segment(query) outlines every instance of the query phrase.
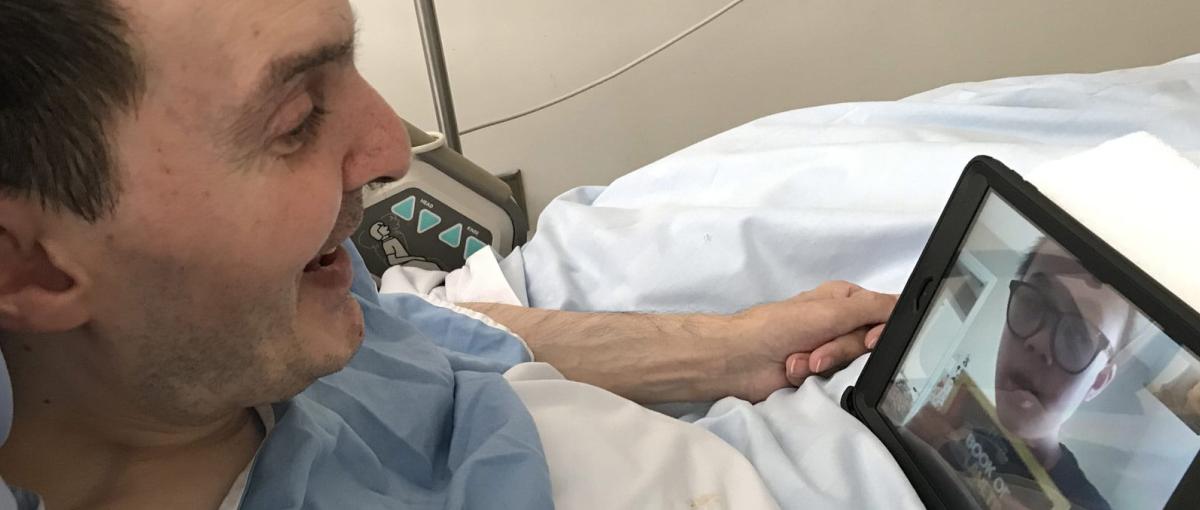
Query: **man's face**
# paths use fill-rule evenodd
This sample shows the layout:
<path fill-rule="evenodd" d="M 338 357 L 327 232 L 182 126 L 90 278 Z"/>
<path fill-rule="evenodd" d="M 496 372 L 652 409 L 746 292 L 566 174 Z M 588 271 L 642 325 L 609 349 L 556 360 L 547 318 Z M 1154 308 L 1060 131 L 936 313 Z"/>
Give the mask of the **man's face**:
<path fill-rule="evenodd" d="M 346 0 L 172 0 L 124 0 L 138 49 L 146 65 L 147 89 L 135 114 L 125 116 L 112 134 L 120 165 L 120 200 L 114 215 L 94 225 L 78 224 L 69 241 L 90 278 L 91 331 L 96 337 L 92 376 L 129 391 L 137 406 L 162 418 L 183 421 L 289 397 L 319 377 L 342 368 L 359 346 L 363 332 L 361 309 L 348 292 L 350 276 L 346 252 L 319 258 L 350 235 L 362 216 L 360 187 L 379 178 L 399 178 L 407 169 L 411 153 L 403 124 L 355 70 L 352 59 L 353 15 Z"/>
<path fill-rule="evenodd" d="M 1076 260 L 1054 243 L 1044 242 L 1038 247 L 1023 281 L 1047 299 L 1049 307 L 1077 313 L 1108 340 L 1103 349 L 1079 373 L 1072 373 L 1056 362 L 1053 344 L 1057 323 L 1051 318 L 1035 333 L 1023 339 L 1009 327 L 1005 327 L 998 355 L 996 374 L 996 390 L 997 410 L 1001 423 L 1019 437 L 1030 439 L 1055 435 L 1064 423 L 1083 402 L 1099 393 L 1111 380 L 1114 374 L 1111 357 L 1122 338 L 1131 312 L 1130 305 L 1109 286 L 1101 284 L 1083 270 Z"/>

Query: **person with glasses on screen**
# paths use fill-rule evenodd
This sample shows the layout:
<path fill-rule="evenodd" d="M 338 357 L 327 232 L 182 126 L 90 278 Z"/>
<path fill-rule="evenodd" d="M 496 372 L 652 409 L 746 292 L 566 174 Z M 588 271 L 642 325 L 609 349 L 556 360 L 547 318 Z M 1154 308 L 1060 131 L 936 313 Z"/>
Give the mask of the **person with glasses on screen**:
<path fill-rule="evenodd" d="M 1107 509 L 1111 507 L 1089 479 L 1071 451 L 1060 441 L 1062 428 L 1082 404 L 1096 397 L 1115 379 L 1118 355 L 1129 343 L 1136 323 L 1136 311 L 1121 295 L 1089 273 L 1064 248 L 1047 238 L 1036 241 L 1007 286 L 1009 291 L 1004 326 L 1000 334 L 995 371 L 994 414 L 985 409 L 991 405 L 968 377 L 956 376 L 955 387 L 971 387 L 973 391 L 957 391 L 944 407 L 926 403 L 906 428 L 932 447 L 956 470 L 974 480 L 977 494 L 990 508 L 1048 508 L 1059 495 L 1074 508 Z"/>
<path fill-rule="evenodd" d="M 1072 453 L 1060 440 L 1061 429 L 1083 403 L 1095 398 L 1114 380 L 1117 370 L 1117 355 L 1131 340 L 1137 310 L 1111 287 L 1102 283 L 1054 241 L 1043 239 L 1037 243 L 1018 269 L 1016 278 L 1011 283 L 1005 326 L 1000 344 L 995 375 L 997 418 L 1005 429 L 1022 441 L 1067 499 L 1084 508 L 1109 508 L 1108 504 L 1088 479 Z"/>

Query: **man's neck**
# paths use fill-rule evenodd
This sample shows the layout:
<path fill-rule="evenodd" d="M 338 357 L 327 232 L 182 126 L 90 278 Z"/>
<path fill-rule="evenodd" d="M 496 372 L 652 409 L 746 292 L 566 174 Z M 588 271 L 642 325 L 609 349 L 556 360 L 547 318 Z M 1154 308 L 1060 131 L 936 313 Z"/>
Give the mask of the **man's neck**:
<path fill-rule="evenodd" d="M 1055 467 L 1062 456 L 1062 447 L 1057 434 L 1031 439 L 1023 439 L 1028 447 L 1039 463 L 1048 471 L 1052 470 Z"/>
<path fill-rule="evenodd" d="M 10 440 L 0 450 L 0 472 L 10 484 L 36 492 L 45 499 L 48 508 L 216 508 L 237 477 L 252 459 L 263 438 L 263 430 L 253 410 L 248 409 L 206 429 L 185 430 L 171 436 L 160 429 L 152 431 L 141 445 L 131 442 L 138 434 L 124 429 L 116 442 L 96 424 L 37 419 L 16 420 Z"/>
<path fill-rule="evenodd" d="M 265 434 L 253 409 L 234 409 L 191 423 L 151 416 L 130 405 L 134 399 L 99 381 L 88 379 L 84 370 L 66 374 L 54 367 L 71 366 L 66 360 L 36 357 L 41 354 L 5 348 L 14 390 L 14 423 L 9 439 L 0 450 L 0 473 L 8 483 L 40 494 L 49 508 L 216 508 L 242 470 L 250 463 Z"/>

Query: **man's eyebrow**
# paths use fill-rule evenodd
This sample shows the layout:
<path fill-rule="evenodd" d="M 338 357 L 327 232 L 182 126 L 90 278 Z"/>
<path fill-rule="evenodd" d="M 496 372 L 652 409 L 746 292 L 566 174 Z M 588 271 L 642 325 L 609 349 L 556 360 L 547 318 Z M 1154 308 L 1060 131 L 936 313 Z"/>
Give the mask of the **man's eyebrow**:
<path fill-rule="evenodd" d="M 1096 318 L 1091 316 L 1093 311 L 1099 308 L 1103 310 L 1091 296 L 1077 294 L 1061 280 L 1062 278 L 1083 279 L 1082 275 L 1055 273 L 1048 273 L 1040 271 L 1034 273 L 1031 279 L 1035 279 L 1042 283 L 1043 291 L 1050 295 L 1046 296 L 1052 301 L 1052 305 L 1061 312 L 1077 314 L 1097 326 Z"/>
<path fill-rule="evenodd" d="M 235 161 L 243 161 L 254 148 L 244 145 L 255 138 L 257 134 L 262 132 L 262 126 L 258 124 L 271 105 L 272 97 L 296 79 L 324 65 L 331 63 L 344 63 L 353 60 L 356 44 L 356 31 L 352 30 L 349 36 L 339 42 L 323 45 L 304 52 L 277 58 L 267 64 L 264 77 L 245 103 L 237 111 L 223 138 Z"/>
<path fill-rule="evenodd" d="M 296 78 L 314 69 L 329 63 L 340 62 L 345 62 L 353 58 L 356 42 L 353 33 L 350 37 L 338 43 L 325 45 L 303 53 L 279 58 L 271 62 L 267 67 L 266 77 L 257 88 L 257 92 L 252 96 L 260 100 L 286 85 Z"/>

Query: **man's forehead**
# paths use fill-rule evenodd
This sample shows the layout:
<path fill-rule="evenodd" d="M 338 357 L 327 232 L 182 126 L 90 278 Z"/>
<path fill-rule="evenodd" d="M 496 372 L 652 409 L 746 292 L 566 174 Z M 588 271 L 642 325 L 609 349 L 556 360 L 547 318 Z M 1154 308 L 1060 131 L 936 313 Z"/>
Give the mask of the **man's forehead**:
<path fill-rule="evenodd" d="M 167 2 L 156 0 L 123 0 L 147 58 L 152 89 L 156 77 L 165 80 L 172 91 L 181 80 L 196 88 L 205 84 L 223 89 L 225 98 L 236 101 L 246 99 L 256 91 L 273 61 L 310 52 L 316 47 L 338 44 L 353 37 L 354 25 L 353 12 L 346 0 L 174 0 Z"/>

